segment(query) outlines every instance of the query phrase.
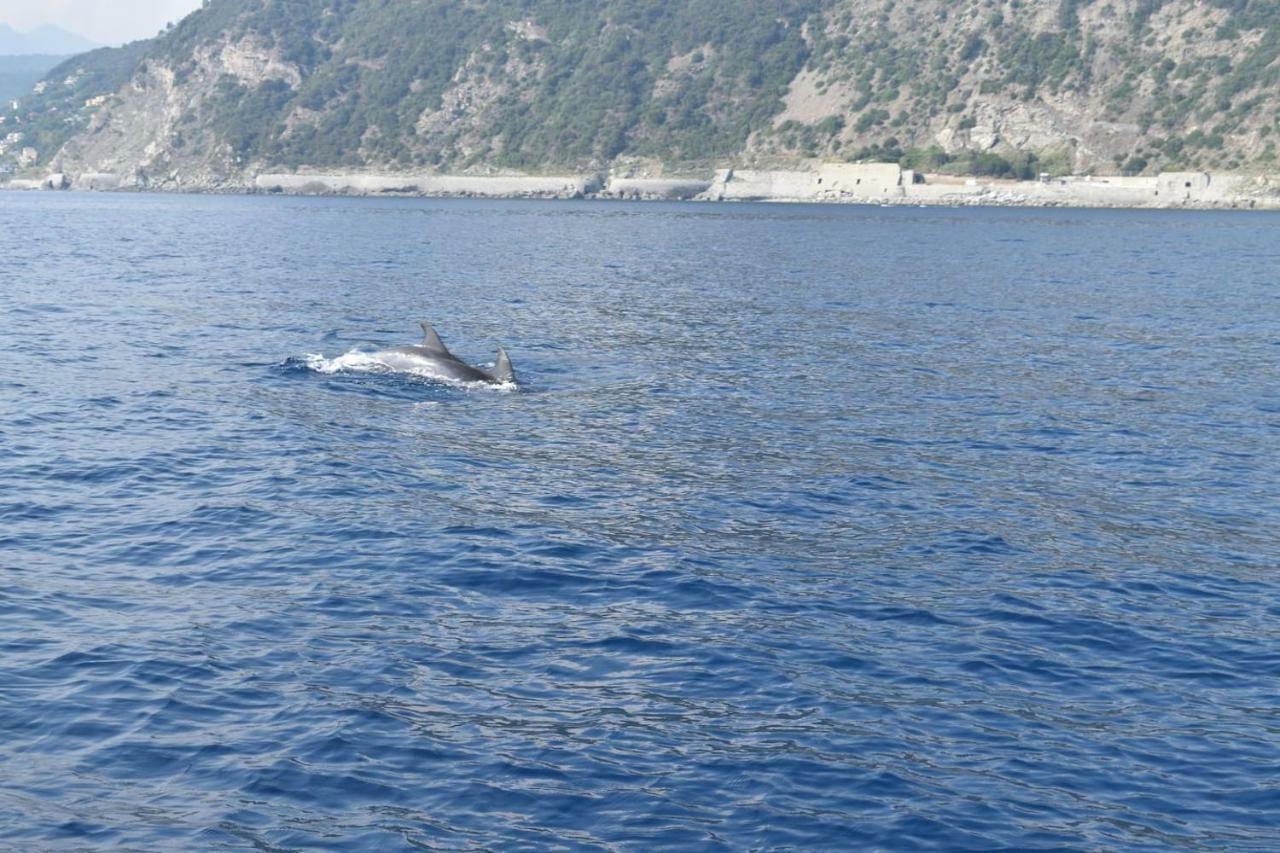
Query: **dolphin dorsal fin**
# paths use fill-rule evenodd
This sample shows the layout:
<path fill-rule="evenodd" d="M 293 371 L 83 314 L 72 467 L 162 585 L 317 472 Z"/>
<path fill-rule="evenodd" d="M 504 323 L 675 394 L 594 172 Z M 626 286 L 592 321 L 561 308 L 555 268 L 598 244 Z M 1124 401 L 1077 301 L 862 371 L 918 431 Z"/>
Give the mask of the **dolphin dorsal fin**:
<path fill-rule="evenodd" d="M 512 365 L 506 351 L 501 347 L 499 347 L 496 362 L 494 367 L 490 372 L 494 379 L 503 383 L 515 383 L 516 379 Z"/>
<path fill-rule="evenodd" d="M 424 340 L 421 346 L 426 349 L 438 352 L 449 356 L 450 354 L 438 335 L 430 324 L 424 321 L 420 325 L 424 333 Z"/>

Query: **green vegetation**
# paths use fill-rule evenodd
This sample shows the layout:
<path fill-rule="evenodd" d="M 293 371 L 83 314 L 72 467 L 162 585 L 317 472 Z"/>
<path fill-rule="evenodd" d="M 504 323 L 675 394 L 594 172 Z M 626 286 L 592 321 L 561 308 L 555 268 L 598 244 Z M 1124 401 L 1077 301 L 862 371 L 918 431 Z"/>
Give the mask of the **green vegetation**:
<path fill-rule="evenodd" d="M 198 46 L 218 39 L 254 37 L 300 68 L 305 79 L 295 92 L 271 80 L 255 90 L 222 82 L 203 119 L 222 129 L 238 155 L 288 166 L 307 164 L 356 165 L 369 160 L 418 167 L 473 160 L 529 169 L 548 165 L 601 165 L 624 152 L 686 161 L 731 156 L 778 111 L 787 86 L 809 57 L 800 26 L 823 5 L 817 0 L 690 0 L 678 4 L 663 0 L 496 0 L 486 3 L 426 0 L 409 5 L 397 0 L 293 0 L 289 3 L 222 0 L 189 17 L 159 41 L 152 53 L 177 66 L 180 78 L 196 73 Z M 464 139 L 446 129 L 423 138 L 416 128 L 422 117 L 447 107 L 444 96 L 464 66 L 486 92 L 483 139 Z M 670 70 L 675 57 L 688 57 L 681 71 Z M 289 122 L 300 111 L 311 120 Z"/>
<path fill-rule="evenodd" d="M 1126 150 L 1105 153 L 1118 169 L 1129 173 L 1244 162 L 1243 145 L 1257 161 L 1275 162 L 1260 134 L 1272 127 L 1280 90 L 1280 0 L 1205 0 L 1213 16 L 1188 0 L 1139 0 L 1132 4 L 1105 4 L 1097 0 L 969 0 L 897 4 L 884 0 L 854 4 L 829 0 L 271 0 L 208 0 L 203 8 L 150 42 L 87 54 L 48 73 L 46 89 L 11 116 L 46 159 L 90 120 L 85 100 L 117 91 L 144 66 L 172 70 L 175 84 L 197 93 L 171 145 L 191 153 L 228 150 L 236 163 L 263 168 L 322 167 L 457 168 L 492 166 L 530 170 L 603 168 L 621 156 L 703 167 L 738 160 L 746 153 L 768 156 L 897 160 L 914 169 L 1009 177 L 1070 171 L 1071 138 L 1101 121 L 1138 129 Z M 1003 141 L 995 151 L 959 151 L 990 122 L 991 109 L 1069 103 L 1088 116 L 1049 152 L 1015 150 Z M 217 58 L 228 44 L 271 55 L 290 68 L 288 76 L 238 77 L 217 69 Z M 790 86 L 801 71 L 838 114 L 778 122 Z M 953 133 L 946 150 L 932 145 L 941 126 Z"/>
<path fill-rule="evenodd" d="M 903 168 L 922 172 L 1028 180 L 1036 179 L 1043 173 L 1059 176 L 1070 173 L 1069 159 L 1061 153 L 1027 152 L 1021 151 L 1005 154 L 986 152 L 963 151 L 958 154 L 950 154 L 938 146 L 903 148 L 898 139 L 892 137 L 883 142 L 859 149 L 850 159 L 857 161 L 898 162 Z"/>

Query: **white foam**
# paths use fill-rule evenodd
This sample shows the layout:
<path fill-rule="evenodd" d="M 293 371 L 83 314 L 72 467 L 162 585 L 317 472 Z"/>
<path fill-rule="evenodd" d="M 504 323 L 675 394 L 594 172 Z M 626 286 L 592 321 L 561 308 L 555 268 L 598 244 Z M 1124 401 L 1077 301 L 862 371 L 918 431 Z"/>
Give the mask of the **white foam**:
<path fill-rule="evenodd" d="M 304 361 L 309 369 L 316 372 L 326 374 L 334 374 L 342 372 L 391 372 L 391 368 L 378 359 L 371 353 L 367 353 L 357 350 L 353 350 L 349 352 L 331 359 L 326 359 L 322 354 L 311 353 L 304 355 Z"/>

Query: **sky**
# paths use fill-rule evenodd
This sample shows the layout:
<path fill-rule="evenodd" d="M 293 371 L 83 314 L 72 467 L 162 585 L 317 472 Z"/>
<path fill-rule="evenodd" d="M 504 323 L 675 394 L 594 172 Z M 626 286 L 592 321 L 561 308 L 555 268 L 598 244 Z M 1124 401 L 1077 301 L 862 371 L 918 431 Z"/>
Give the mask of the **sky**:
<path fill-rule="evenodd" d="M 114 45 L 154 35 L 169 22 L 175 22 L 201 5 L 201 0 L 0 0 L 0 21 L 25 32 L 43 24 L 52 24 L 101 44 Z"/>

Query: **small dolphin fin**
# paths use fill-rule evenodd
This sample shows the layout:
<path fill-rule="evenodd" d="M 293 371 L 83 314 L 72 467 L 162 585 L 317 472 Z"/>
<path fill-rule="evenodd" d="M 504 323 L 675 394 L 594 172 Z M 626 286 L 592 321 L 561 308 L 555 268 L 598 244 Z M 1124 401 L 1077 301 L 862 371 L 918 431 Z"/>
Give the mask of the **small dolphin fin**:
<path fill-rule="evenodd" d="M 497 381 L 503 383 L 515 383 L 516 379 L 511 362 L 505 350 L 499 346 L 496 362 L 494 368 L 488 372 Z"/>
<path fill-rule="evenodd" d="M 424 333 L 424 339 L 422 347 L 426 349 L 436 351 L 442 354 L 451 355 L 431 325 L 424 321 L 420 325 Z"/>

